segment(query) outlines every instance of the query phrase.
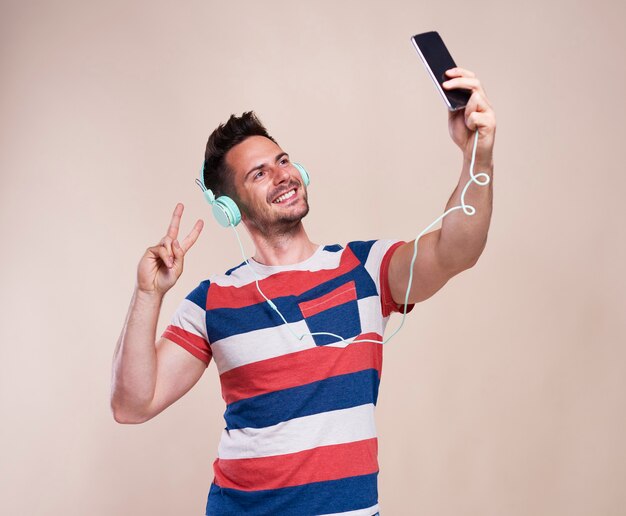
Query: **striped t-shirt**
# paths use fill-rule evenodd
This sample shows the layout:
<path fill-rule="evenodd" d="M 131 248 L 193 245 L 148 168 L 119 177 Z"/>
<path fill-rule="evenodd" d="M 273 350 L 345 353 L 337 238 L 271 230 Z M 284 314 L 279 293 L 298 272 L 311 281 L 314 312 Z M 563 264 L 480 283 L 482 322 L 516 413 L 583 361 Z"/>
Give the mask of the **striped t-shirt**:
<path fill-rule="evenodd" d="M 386 274 L 392 253 L 402 242 L 380 240 L 319 247 L 309 259 L 291 266 L 267 266 L 251 261 L 200 283 L 181 303 L 163 335 L 208 364 L 213 357 L 219 372 L 223 398 L 226 402 L 225 427 L 221 437 L 205 513 L 211 516 L 234 515 L 330 515 L 371 516 L 378 511 L 377 478 L 378 473 L 377 442 L 374 415 L 382 366 L 382 338 L 390 313 L 402 309 L 392 301 Z M 345 342 L 327 335 L 306 336 L 299 341 L 256 289 L 256 278 L 263 293 L 272 300 L 297 335 L 326 331 L 344 337 Z M 351 343 L 362 338 L 377 341 Z"/>

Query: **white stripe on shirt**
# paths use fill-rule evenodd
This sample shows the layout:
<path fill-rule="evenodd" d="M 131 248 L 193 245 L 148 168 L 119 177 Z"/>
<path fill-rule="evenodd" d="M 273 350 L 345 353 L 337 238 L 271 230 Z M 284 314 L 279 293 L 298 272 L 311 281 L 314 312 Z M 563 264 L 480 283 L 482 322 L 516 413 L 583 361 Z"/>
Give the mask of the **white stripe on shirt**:
<path fill-rule="evenodd" d="M 374 419 L 374 405 L 370 403 L 359 406 L 320 413 L 296 418 L 263 428 L 224 429 L 218 449 L 218 457 L 222 459 L 237 459 L 263 457 L 295 453 L 309 449 L 314 442 L 315 447 L 355 442 L 376 437 L 376 431 Z"/>

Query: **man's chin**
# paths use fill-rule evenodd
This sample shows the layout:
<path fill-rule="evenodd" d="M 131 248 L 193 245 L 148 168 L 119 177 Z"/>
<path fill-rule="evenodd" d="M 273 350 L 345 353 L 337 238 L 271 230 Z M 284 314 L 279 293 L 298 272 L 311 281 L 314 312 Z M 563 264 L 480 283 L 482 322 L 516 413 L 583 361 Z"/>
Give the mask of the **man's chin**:
<path fill-rule="evenodd" d="M 304 218 L 308 214 L 309 210 L 308 204 L 305 204 L 302 209 L 298 210 L 299 211 L 292 213 L 286 214 L 279 219 L 286 222 L 298 222 Z"/>
<path fill-rule="evenodd" d="M 298 226 L 303 218 L 309 213 L 309 203 L 305 201 L 304 205 L 292 210 L 287 211 L 284 213 L 274 213 L 271 218 L 256 218 L 253 214 L 246 213 L 247 224 L 258 229 L 265 234 L 284 234 L 289 232 Z"/>

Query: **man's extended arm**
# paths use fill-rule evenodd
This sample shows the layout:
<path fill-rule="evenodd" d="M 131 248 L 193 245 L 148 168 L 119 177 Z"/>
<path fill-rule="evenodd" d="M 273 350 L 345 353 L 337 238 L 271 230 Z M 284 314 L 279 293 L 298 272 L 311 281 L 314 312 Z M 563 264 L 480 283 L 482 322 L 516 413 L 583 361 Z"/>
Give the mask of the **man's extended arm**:
<path fill-rule="evenodd" d="M 458 68 L 446 72 L 451 79 L 443 85 L 449 89 L 462 87 L 473 90 L 466 109 L 449 113 L 449 129 L 452 139 L 463 152 L 463 164 L 459 182 L 446 206 L 446 212 L 449 208 L 461 205 L 461 192 L 470 178 L 470 165 L 474 141 L 474 132 L 478 131 L 478 139 L 474 175 L 485 172 L 490 178 L 488 186 L 471 185 L 465 193 L 465 203 L 476 208 L 475 214 L 469 217 L 461 210 L 455 210 L 443 219 L 441 228 L 426 234 L 418 241 L 418 253 L 413 269 L 414 274 L 409 299 L 410 303 L 422 301 L 433 295 L 453 276 L 475 264 L 485 247 L 492 211 L 493 188 L 492 184 L 493 166 L 493 151 L 496 124 L 495 115 L 481 85 L 472 72 Z M 404 303 L 409 276 L 409 269 L 414 250 L 414 241 L 400 247 L 393 255 L 389 269 L 389 279 L 393 300 L 400 305 Z"/>
<path fill-rule="evenodd" d="M 138 266 L 137 282 L 127 317 L 114 353 L 112 372 L 111 406 L 115 420 L 121 423 L 141 423 L 153 417 L 182 396 L 196 383 L 206 368 L 205 364 L 169 340 L 162 338 L 155 344 L 157 323 L 163 296 L 176 282 L 182 273 L 185 252 L 195 243 L 203 226 L 202 221 L 198 221 L 188 236 L 179 244 L 177 237 L 183 207 L 180 203 L 176 208 L 167 234 L 158 245 L 147 249 Z"/>

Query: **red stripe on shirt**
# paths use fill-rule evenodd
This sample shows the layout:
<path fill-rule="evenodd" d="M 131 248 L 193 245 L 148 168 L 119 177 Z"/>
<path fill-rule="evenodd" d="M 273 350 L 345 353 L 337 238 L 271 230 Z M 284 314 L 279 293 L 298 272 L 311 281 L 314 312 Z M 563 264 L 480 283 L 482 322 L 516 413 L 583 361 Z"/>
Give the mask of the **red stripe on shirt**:
<path fill-rule="evenodd" d="M 244 459 L 218 459 L 214 462 L 215 484 L 221 487 L 249 491 L 276 489 L 322 481 L 327 481 L 378 472 L 377 449 L 377 438 L 372 438 L 350 443 L 325 446 L 290 454 Z"/>
<path fill-rule="evenodd" d="M 273 299 L 285 296 L 298 296 L 307 291 L 348 272 L 358 266 L 360 262 L 350 249 L 346 248 L 342 253 L 339 266 L 335 268 L 316 271 L 287 271 L 276 273 L 269 277 L 259 281 L 259 287 L 268 298 Z M 210 310 L 220 308 L 239 308 L 265 301 L 257 289 L 256 284 L 253 280 L 251 283 L 239 287 L 233 286 L 221 286 L 213 283 L 209 286 L 206 309 Z"/>
<path fill-rule="evenodd" d="M 201 337 L 176 326 L 169 325 L 163 333 L 162 336 L 170 340 L 179 345 L 204 362 L 208 365 L 210 362 L 212 355 L 211 350 L 206 340 Z"/>
<path fill-rule="evenodd" d="M 227 371 L 220 375 L 223 397 L 227 404 L 259 395 L 308 384 L 335 376 L 364 370 L 370 368 L 376 368 L 380 379 L 382 364 L 382 345 L 377 343 L 362 342 L 352 343 L 345 347 L 321 346 L 244 365 Z M 374 332 L 356 336 L 354 340 L 364 339 L 381 341 L 382 337 Z"/>

